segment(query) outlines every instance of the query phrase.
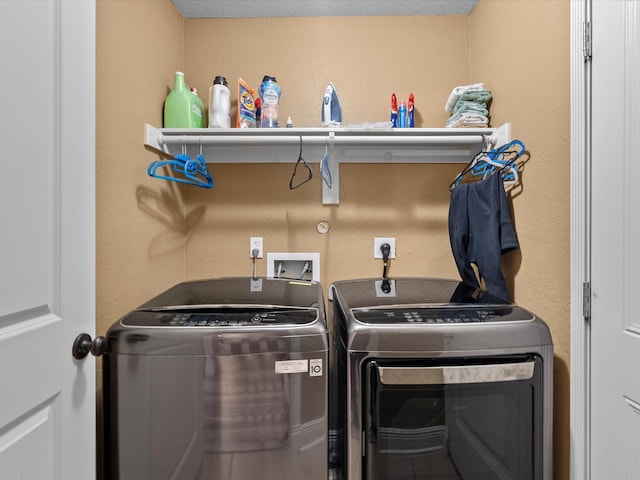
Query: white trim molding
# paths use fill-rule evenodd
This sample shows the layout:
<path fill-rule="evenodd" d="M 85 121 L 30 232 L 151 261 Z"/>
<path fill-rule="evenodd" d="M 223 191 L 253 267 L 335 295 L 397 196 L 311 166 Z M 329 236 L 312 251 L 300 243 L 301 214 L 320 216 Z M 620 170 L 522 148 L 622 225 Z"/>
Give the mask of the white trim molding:
<path fill-rule="evenodd" d="M 591 68 L 590 55 L 590 34 L 591 0 L 576 0 L 571 2 L 571 45 L 570 49 L 571 73 L 571 290 L 571 359 L 570 382 L 570 478 L 576 480 L 590 480 L 590 348 L 589 313 L 586 308 L 590 301 L 590 211 L 590 90 L 590 72 Z"/>

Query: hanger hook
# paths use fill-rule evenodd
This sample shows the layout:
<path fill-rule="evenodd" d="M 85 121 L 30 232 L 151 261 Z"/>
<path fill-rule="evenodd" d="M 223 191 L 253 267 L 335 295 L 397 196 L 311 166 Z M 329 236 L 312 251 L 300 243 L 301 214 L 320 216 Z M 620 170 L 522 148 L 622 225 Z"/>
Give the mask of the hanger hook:
<path fill-rule="evenodd" d="M 486 153 L 486 152 L 490 151 L 492 144 L 493 144 L 489 136 L 485 134 L 482 134 L 482 146 L 481 150 Z"/>

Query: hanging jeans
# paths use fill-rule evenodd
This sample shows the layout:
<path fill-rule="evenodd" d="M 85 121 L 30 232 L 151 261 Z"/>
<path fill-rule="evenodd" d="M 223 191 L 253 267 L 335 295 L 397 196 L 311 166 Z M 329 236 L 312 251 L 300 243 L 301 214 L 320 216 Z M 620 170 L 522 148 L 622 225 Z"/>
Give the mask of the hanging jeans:
<path fill-rule="evenodd" d="M 482 279 L 485 283 L 484 287 L 488 293 L 504 300 L 509 298 L 505 280 L 500 269 L 500 259 L 503 254 L 519 247 L 511 219 L 501 175 L 493 174 L 478 182 L 456 186 L 452 192 L 449 214 L 449 235 L 454 258 L 463 282 L 479 288 Z M 479 280 L 471 264 L 476 264 L 480 277 Z"/>

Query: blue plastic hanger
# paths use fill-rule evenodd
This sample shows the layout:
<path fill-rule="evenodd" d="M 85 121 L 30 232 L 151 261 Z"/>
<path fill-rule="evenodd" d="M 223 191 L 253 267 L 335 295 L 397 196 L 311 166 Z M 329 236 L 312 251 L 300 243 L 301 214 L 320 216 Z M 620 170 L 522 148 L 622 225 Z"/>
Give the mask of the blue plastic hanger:
<path fill-rule="evenodd" d="M 471 172 L 473 176 L 484 176 L 493 172 L 496 168 L 501 169 L 513 166 L 517 169 L 516 160 L 524 153 L 525 149 L 524 143 L 519 140 L 514 140 L 498 148 L 490 150 L 474 164 L 471 168 Z M 516 146 L 521 148 L 514 149 Z"/>
<path fill-rule="evenodd" d="M 152 162 L 148 169 L 148 174 L 153 177 L 161 179 L 183 183 L 209 189 L 214 187 L 213 179 L 207 168 L 205 159 L 201 153 L 194 159 L 183 153 L 170 160 L 161 160 Z M 165 166 L 170 166 L 172 170 L 176 175 L 174 176 L 169 176 L 158 172 L 159 169 Z"/>
<path fill-rule="evenodd" d="M 516 161 L 525 151 L 525 144 L 519 140 L 514 140 L 510 142 L 490 151 L 482 151 L 475 155 L 474 157 L 457 176 L 449 187 L 450 191 L 460 184 L 465 174 L 470 173 L 472 177 L 484 177 L 496 171 L 500 172 L 506 185 L 511 185 L 516 184 L 519 180 L 518 166 Z"/>

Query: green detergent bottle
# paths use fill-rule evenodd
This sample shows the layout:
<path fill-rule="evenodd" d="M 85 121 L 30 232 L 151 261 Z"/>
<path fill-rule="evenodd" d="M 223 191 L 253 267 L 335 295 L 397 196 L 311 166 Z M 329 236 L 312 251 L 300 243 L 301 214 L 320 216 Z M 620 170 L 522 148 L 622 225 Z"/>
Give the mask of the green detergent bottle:
<path fill-rule="evenodd" d="M 184 81 L 184 74 L 178 71 L 175 75 L 174 88 L 168 95 L 165 100 L 164 107 L 164 128 L 200 128 L 203 126 L 204 110 L 201 106 L 200 109 L 194 101 L 194 95 Z"/>

